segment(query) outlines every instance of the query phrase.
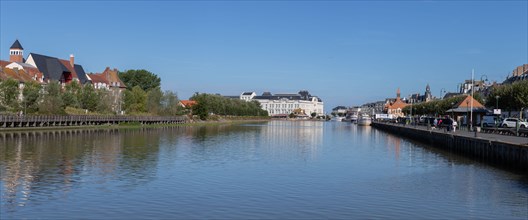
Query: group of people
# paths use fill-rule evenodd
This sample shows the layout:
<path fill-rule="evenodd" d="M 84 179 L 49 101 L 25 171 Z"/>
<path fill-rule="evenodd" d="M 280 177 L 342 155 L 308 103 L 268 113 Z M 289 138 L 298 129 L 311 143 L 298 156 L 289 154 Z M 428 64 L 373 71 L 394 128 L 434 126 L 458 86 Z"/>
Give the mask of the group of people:
<path fill-rule="evenodd" d="M 448 116 L 443 117 L 445 118 L 434 119 L 433 126 L 439 128 L 445 127 L 448 132 L 452 131 L 455 132 L 458 124 L 457 121 L 454 120 Z"/>

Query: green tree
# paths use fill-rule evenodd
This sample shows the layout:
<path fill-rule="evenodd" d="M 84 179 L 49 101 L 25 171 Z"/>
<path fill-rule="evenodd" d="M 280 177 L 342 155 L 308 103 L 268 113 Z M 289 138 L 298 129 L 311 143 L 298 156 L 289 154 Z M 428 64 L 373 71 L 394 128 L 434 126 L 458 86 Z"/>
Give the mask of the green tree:
<path fill-rule="evenodd" d="M 81 103 L 79 99 L 79 96 L 80 98 L 82 92 L 82 88 L 80 84 L 75 82 L 71 82 L 71 83 L 66 84 L 62 96 L 65 106 L 71 106 L 69 107 L 79 108 L 81 107 Z"/>
<path fill-rule="evenodd" d="M 97 103 L 96 110 L 97 112 L 105 114 L 111 113 L 112 111 L 113 98 L 111 92 L 107 90 L 103 89 L 99 89 L 95 91 L 99 100 Z"/>
<path fill-rule="evenodd" d="M 19 102 L 18 97 L 20 92 L 19 89 L 19 82 L 16 80 L 10 78 L 8 79 L 0 82 L 0 105 L 1 105 L 3 109 L 5 109 L 9 111 L 17 111 L 19 106 Z"/>
<path fill-rule="evenodd" d="M 410 114 L 411 110 L 411 106 L 412 108 L 412 114 L 415 115 L 440 115 L 445 114 L 446 111 L 453 108 L 453 107 L 461 101 L 466 98 L 466 95 L 459 95 L 461 96 L 457 96 L 444 99 L 440 100 L 436 100 L 424 103 L 415 104 L 406 106 L 401 110 L 406 114 Z"/>
<path fill-rule="evenodd" d="M 177 96 L 174 92 L 170 91 L 165 91 L 161 100 L 161 114 L 164 115 L 178 115 L 182 113 L 183 108 L 181 108 L 178 104 L 179 101 Z"/>
<path fill-rule="evenodd" d="M 136 86 L 140 86 L 140 88 L 144 91 L 148 91 L 157 87 L 160 87 L 160 83 L 161 81 L 159 77 L 155 74 L 143 69 L 139 69 L 141 70 L 128 70 L 125 72 L 120 72 L 118 73 L 119 77 L 126 85 L 129 90 Z"/>
<path fill-rule="evenodd" d="M 193 114 L 199 115 L 202 119 L 207 117 L 207 115 L 211 114 L 220 115 L 243 116 L 267 116 L 267 111 L 261 109 L 260 103 L 256 101 L 247 102 L 243 100 L 224 97 L 219 95 L 215 95 L 202 93 L 203 94 L 197 93 L 190 98 L 198 103 L 192 107 Z"/>
<path fill-rule="evenodd" d="M 127 112 L 132 113 L 138 113 L 145 112 L 146 110 L 146 106 L 147 94 L 142 88 L 138 86 L 134 86 L 131 90 L 126 90 L 124 94 L 124 108 Z"/>
<path fill-rule="evenodd" d="M 487 99 L 486 106 L 493 108 L 495 108 L 498 103 L 498 108 L 508 111 L 514 111 L 519 110 L 528 106 L 528 80 L 523 80 L 525 81 L 520 81 L 509 84 L 495 86 L 490 93 Z"/>
<path fill-rule="evenodd" d="M 34 113 L 38 111 L 38 100 L 40 96 L 41 85 L 38 83 L 34 81 L 30 81 L 25 84 L 22 94 L 23 92 L 22 108 L 24 109 L 24 113 Z"/>
<path fill-rule="evenodd" d="M 81 108 L 94 112 L 97 110 L 98 102 L 99 104 L 100 100 L 97 93 L 95 89 L 92 85 L 88 84 L 87 84 L 82 87 L 81 101 Z"/>
<path fill-rule="evenodd" d="M 513 93 L 510 95 L 513 95 L 513 100 L 515 104 L 514 106 L 518 111 L 519 109 L 528 107 L 528 80 L 523 80 L 525 81 L 521 81 L 513 83 L 512 86 Z"/>
<path fill-rule="evenodd" d="M 161 109 L 161 102 L 163 94 L 160 89 L 161 88 L 157 87 L 152 89 L 147 92 L 147 111 L 152 114 L 157 115 L 160 113 Z"/>
<path fill-rule="evenodd" d="M 57 114 L 55 115 L 65 114 L 64 108 L 64 104 L 61 95 L 61 87 L 60 83 L 56 81 L 52 81 L 45 86 L 44 93 L 42 97 L 42 99 L 39 103 L 39 113 L 44 114 Z"/>

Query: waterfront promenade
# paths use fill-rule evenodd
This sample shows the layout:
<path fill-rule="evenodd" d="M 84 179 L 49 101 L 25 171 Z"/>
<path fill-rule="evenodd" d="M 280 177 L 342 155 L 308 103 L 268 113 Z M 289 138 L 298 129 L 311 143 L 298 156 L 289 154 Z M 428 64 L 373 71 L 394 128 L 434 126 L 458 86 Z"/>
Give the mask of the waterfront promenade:
<path fill-rule="evenodd" d="M 510 169 L 524 172 L 528 172 L 528 137 L 517 136 L 488 133 L 472 132 L 465 130 L 458 130 L 449 132 L 444 129 L 433 129 L 427 126 L 411 125 L 406 125 L 393 123 L 373 122 L 372 126 L 376 128 L 422 142 L 430 144 L 435 147 L 473 158 L 485 163 L 494 164 Z"/>
<path fill-rule="evenodd" d="M 460 129 L 457 127 L 456 131 L 448 131 L 444 128 L 435 128 L 429 127 L 422 125 L 413 125 L 405 124 L 391 123 L 391 125 L 410 128 L 428 131 L 430 131 L 433 133 L 449 134 L 471 138 L 486 139 L 484 140 L 495 141 L 505 142 L 507 143 L 525 145 L 528 147 L 528 137 L 523 136 L 505 135 L 506 134 L 492 133 L 479 132 L 469 131 L 464 127 Z"/>

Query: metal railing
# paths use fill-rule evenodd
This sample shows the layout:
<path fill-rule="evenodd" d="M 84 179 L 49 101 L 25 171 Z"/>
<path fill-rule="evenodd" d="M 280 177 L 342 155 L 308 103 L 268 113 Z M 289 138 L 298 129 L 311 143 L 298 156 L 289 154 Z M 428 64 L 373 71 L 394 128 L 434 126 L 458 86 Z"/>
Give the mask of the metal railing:
<path fill-rule="evenodd" d="M 66 126 L 89 125 L 109 124 L 130 123 L 152 124 L 159 123 L 185 123 L 188 119 L 184 116 L 108 116 L 86 115 L 29 115 L 30 116 L 24 115 L 20 116 L 16 115 L 0 115 L 0 128 L 13 127 L 30 127 L 53 126 Z"/>

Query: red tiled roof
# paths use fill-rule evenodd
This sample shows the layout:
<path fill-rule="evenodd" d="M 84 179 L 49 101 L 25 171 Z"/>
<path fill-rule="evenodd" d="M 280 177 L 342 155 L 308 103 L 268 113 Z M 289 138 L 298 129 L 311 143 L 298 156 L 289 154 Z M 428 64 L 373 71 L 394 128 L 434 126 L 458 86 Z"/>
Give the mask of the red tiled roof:
<path fill-rule="evenodd" d="M 180 103 L 185 107 L 191 107 L 196 104 L 197 104 L 197 102 L 192 100 L 181 100 Z"/>
<path fill-rule="evenodd" d="M 111 70 L 109 67 L 105 67 L 107 68 L 103 71 L 102 75 L 104 75 L 109 82 L 115 82 L 119 83 L 119 87 L 122 88 L 126 88 L 126 86 L 119 77 L 118 74 L 118 70 L 116 69 Z"/>
<path fill-rule="evenodd" d="M 108 66 L 103 72 L 104 73 L 93 73 L 88 75 L 92 80 L 93 83 L 102 82 L 100 83 L 105 83 L 110 86 L 114 86 L 113 82 L 114 83 L 118 83 L 119 84 L 118 88 L 126 88 L 126 85 L 121 80 L 118 75 L 118 70 L 116 69 L 111 70 Z"/>
<path fill-rule="evenodd" d="M 0 67 L 5 67 L 11 63 L 12 62 L 1 60 L 0 61 Z"/>
<path fill-rule="evenodd" d="M 104 83 L 108 85 L 109 85 L 109 81 L 101 74 L 90 74 L 88 75 L 91 79 L 93 84 L 98 83 Z"/>
<path fill-rule="evenodd" d="M 472 106 L 473 104 L 473 108 L 484 108 L 484 106 L 479 102 L 472 97 L 473 96 L 467 95 L 465 99 L 461 100 L 456 106 L 457 108 L 461 108 L 470 107 L 471 105 L 471 101 L 473 101 Z"/>
<path fill-rule="evenodd" d="M 5 79 L 10 78 L 17 80 L 17 81 L 22 82 L 34 81 L 32 77 L 32 76 L 27 73 L 23 69 L 17 70 L 1 67 L 1 71 L 0 75 L 2 75 L 3 76 L 1 78 Z"/>
<path fill-rule="evenodd" d="M 72 67 L 69 60 L 66 60 L 58 59 L 71 73 L 73 77 L 74 78 L 79 79 L 79 78 L 74 68 L 75 67 Z"/>
<path fill-rule="evenodd" d="M 406 103 L 400 100 L 402 99 L 398 98 L 397 97 L 396 101 L 388 106 L 388 109 L 402 109 L 407 106 L 410 105 Z"/>

